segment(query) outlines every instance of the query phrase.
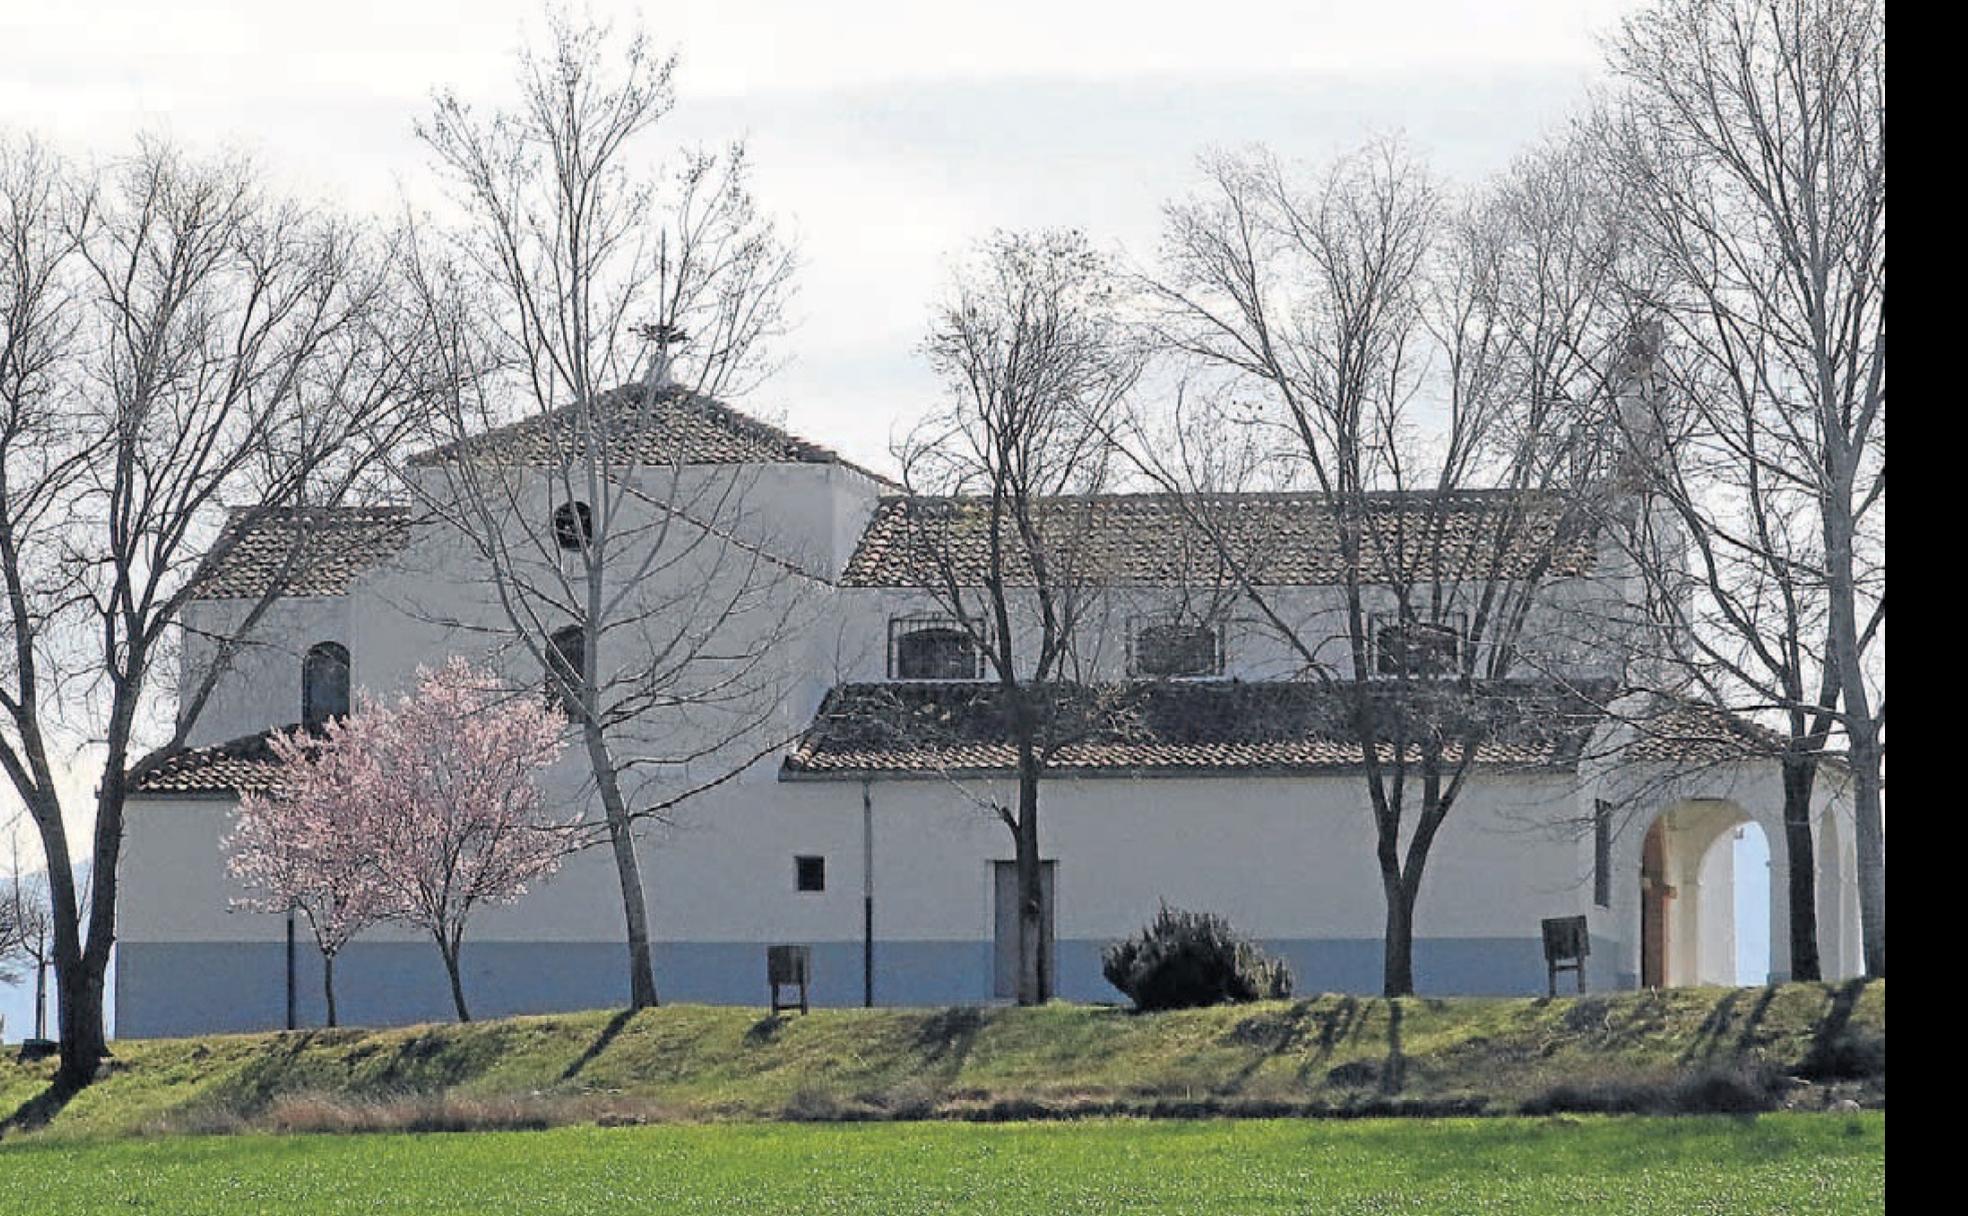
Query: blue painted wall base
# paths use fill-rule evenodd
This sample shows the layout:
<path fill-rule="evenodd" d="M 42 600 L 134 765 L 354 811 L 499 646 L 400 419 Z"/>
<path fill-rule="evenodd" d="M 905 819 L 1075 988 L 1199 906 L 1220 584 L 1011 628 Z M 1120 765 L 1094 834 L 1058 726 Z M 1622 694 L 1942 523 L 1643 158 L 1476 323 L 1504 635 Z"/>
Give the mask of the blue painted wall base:
<path fill-rule="evenodd" d="M 120 1037 L 162 1037 L 280 1029 L 285 1019 L 285 968 L 283 943 L 124 943 L 119 946 L 115 1026 Z M 472 1015 L 483 1017 L 621 1007 L 627 1000 L 626 948 L 617 942 L 467 942 L 462 955 L 463 983 Z M 454 1018 L 447 982 L 437 950 L 430 944 L 357 942 L 336 963 L 338 1010 L 343 1025 L 397 1025 Z M 887 1006 L 969 1005 L 991 1002 L 992 942 L 878 941 L 875 947 L 875 1002 Z M 1424 995 L 1542 995 L 1547 981 L 1539 938 L 1422 938 L 1414 946 L 1418 985 Z M 659 994 L 667 1002 L 765 1006 L 765 944 L 752 942 L 661 943 L 654 952 Z M 1383 950 L 1378 939 L 1296 939 L 1262 943 L 1291 965 L 1300 996 L 1328 992 L 1379 993 Z M 859 941 L 813 943 L 813 1003 L 827 1007 L 862 1004 L 862 953 Z M 1072 1001 L 1120 1003 L 1125 999 L 1101 975 L 1102 940 L 1061 940 L 1056 943 L 1058 996 Z M 297 1006 L 303 1028 L 325 1022 L 319 955 L 304 940 L 299 954 Z M 1613 964 L 1611 943 L 1596 938 L 1588 986 L 1596 990 L 1632 984 Z"/>

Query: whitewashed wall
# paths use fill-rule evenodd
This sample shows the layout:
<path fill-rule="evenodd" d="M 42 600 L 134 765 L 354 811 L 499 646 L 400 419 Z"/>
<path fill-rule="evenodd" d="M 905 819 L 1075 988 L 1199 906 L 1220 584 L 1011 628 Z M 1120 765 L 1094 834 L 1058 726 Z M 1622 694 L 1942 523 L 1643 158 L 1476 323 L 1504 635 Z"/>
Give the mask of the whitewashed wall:
<path fill-rule="evenodd" d="M 1056 862 L 1061 992 L 1082 999 L 1116 999 L 1098 976 L 1098 948 L 1147 921 L 1160 901 L 1218 913 L 1294 961 L 1301 989 L 1377 990 L 1384 910 L 1362 777 L 1050 778 L 1043 789 L 1042 853 Z M 1775 770 L 1707 774 L 1634 809 L 1615 842 L 1611 908 L 1592 905 L 1591 798 L 1652 779 L 1588 763 L 1582 773 L 1486 774 L 1471 782 L 1433 850 L 1418 916 L 1417 978 L 1424 992 L 1541 990 L 1540 918 L 1586 912 L 1592 925 L 1594 987 L 1637 982 L 1639 843 L 1652 816 L 1693 798 L 1727 800 L 1715 823 L 1763 823 L 1777 874 L 1785 862 Z M 780 781 L 776 755 L 750 766 L 738 780 L 690 801 L 644 837 L 645 882 L 659 938 L 659 984 L 671 998 L 751 1001 L 762 995 L 762 944 L 785 941 L 814 943 L 821 1001 L 852 1004 L 861 998 L 864 790 L 860 782 Z M 231 806 L 228 800 L 144 797 L 133 804 L 126 850 L 119 1022 L 128 1034 L 277 1025 L 284 968 L 282 919 L 233 911 L 220 846 Z M 496 651 L 501 615 L 466 546 L 441 524 L 423 529 L 399 557 L 359 578 L 347 596 L 278 604 L 196 727 L 194 744 L 232 738 L 298 717 L 301 654 L 319 640 L 348 646 L 353 687 L 384 695 L 404 688 L 419 665 Z M 878 1001 L 956 1003 L 991 997 L 992 863 L 1013 855 L 1005 828 L 948 782 L 882 781 L 870 787 Z M 467 945 L 467 981 L 487 1013 L 608 1005 L 624 994 L 618 886 L 605 849 L 582 854 L 515 907 L 484 912 Z M 838 587 L 805 579 L 800 633 L 782 650 L 771 731 L 784 735 L 804 724 L 834 682 L 885 679 L 889 619 L 935 611 L 927 598 L 903 591 Z M 836 465 L 788 465 L 746 484 L 740 534 L 813 573 L 833 577 L 845 563 L 876 501 L 876 483 Z M 1609 560 L 1596 577 L 1555 584 L 1525 632 L 1542 670 L 1610 676 L 1626 661 L 1615 630 L 1622 571 Z M 404 930 L 375 929 L 344 960 L 343 1007 L 354 1022 L 447 1016 L 434 951 Z M 1082 650 L 1089 679 L 1123 676 L 1129 623 L 1174 606 L 1165 592 L 1121 588 L 1104 601 Z M 1292 675 L 1302 663 L 1269 626 L 1244 610 L 1226 628 L 1227 676 L 1254 680 Z M 1298 587 L 1279 593 L 1285 612 L 1337 670 L 1348 666 L 1337 590 Z M 1825 890 L 1828 976 L 1856 970 L 1856 909 L 1847 879 Z M 570 755 L 547 778 L 555 806 L 592 815 L 584 763 Z M 1729 944 L 1706 918 L 1681 930 L 1707 945 L 1681 983 L 1708 975 Z M 1788 973 L 1784 883 L 1771 882 L 1772 973 Z M 795 891 L 793 856 L 826 857 L 827 890 Z M 193 625 L 222 629 L 244 605 L 195 605 Z M 662 724 L 645 744 L 687 751 L 693 728 Z M 523 682 L 538 677 L 535 661 L 507 650 L 490 656 Z M 670 576 L 715 595 L 719 573 L 680 568 Z M 1828 831 L 1837 833 L 1841 804 L 1828 781 L 1820 789 Z M 545 519 L 556 499 L 538 484 L 527 503 Z M 667 774 L 673 785 L 705 779 L 721 764 Z M 303 934 L 302 985 L 314 974 Z"/>

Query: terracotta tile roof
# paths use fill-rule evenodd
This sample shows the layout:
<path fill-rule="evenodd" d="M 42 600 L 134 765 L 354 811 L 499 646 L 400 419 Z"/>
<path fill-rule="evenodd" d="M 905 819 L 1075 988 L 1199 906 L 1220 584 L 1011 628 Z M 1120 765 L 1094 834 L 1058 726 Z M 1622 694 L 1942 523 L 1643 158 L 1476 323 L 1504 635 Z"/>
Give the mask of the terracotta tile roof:
<path fill-rule="evenodd" d="M 1348 687 L 1309 683 L 1210 681 L 1056 687 L 1052 713 L 1059 745 L 1049 760 L 1054 771 L 1153 773 L 1275 772 L 1296 773 L 1357 769 L 1363 760 L 1348 726 L 1354 703 Z M 1016 759 L 1006 731 L 1002 690 L 994 684 L 845 684 L 830 691 L 809 728 L 783 763 L 782 777 L 989 773 L 1010 771 Z M 1423 691 L 1406 717 L 1411 739 L 1434 724 L 1481 720 L 1490 733 L 1476 753 L 1480 766 L 1572 769 L 1600 716 L 1607 689 L 1571 690 L 1533 682 L 1498 682 L 1466 698 L 1444 687 Z M 1374 689 L 1375 712 L 1384 723 L 1381 756 L 1392 760 L 1399 699 L 1392 687 Z M 1409 759 L 1419 759 L 1419 746 L 1409 743 Z"/>
<path fill-rule="evenodd" d="M 270 741 L 271 734 L 293 731 L 292 725 L 236 738 L 223 743 L 176 752 L 140 776 L 133 786 L 133 792 L 143 794 L 234 794 L 269 791 L 274 785 L 275 760 Z"/>
<path fill-rule="evenodd" d="M 1677 700 L 1661 702 L 1657 708 L 1631 719 L 1632 737 L 1620 750 L 1621 759 L 1636 762 L 1662 762 L 1688 766 L 1698 766 L 1780 756 L 1786 747 L 1784 737 L 1775 731 L 1719 707 Z"/>
<path fill-rule="evenodd" d="M 284 596 L 328 596 L 345 594 L 353 578 L 399 552 L 410 537 L 411 511 L 398 506 L 351 507 L 260 510 L 236 508 L 197 576 L 201 598 L 256 598 L 276 588 Z"/>
<path fill-rule="evenodd" d="M 803 439 L 706 396 L 679 390 L 659 391 L 652 400 L 639 386 L 623 386 L 605 394 L 593 414 L 609 464 L 627 465 L 801 463 L 842 465 L 883 484 L 894 485 L 889 479 L 851 463 L 829 449 Z M 411 456 L 411 465 L 431 466 L 463 455 L 508 466 L 550 465 L 564 459 L 583 442 L 576 428 L 583 423 L 583 414 L 570 404 Z"/>
<path fill-rule="evenodd" d="M 1104 583 L 1161 584 L 1207 580 L 1226 569 L 1208 534 L 1222 535 L 1236 560 L 1267 585 L 1324 585 L 1342 582 L 1345 568 L 1331 499 L 1316 493 L 1250 493 L 1207 496 L 1193 506 L 1213 521 L 1207 530 L 1189 517 L 1180 501 L 1166 494 L 1121 494 L 1048 499 L 1042 524 L 1053 563 L 1071 562 L 1075 578 Z M 1583 529 L 1567 529 L 1556 500 L 1489 491 L 1448 494 L 1371 494 L 1363 560 L 1370 574 L 1402 572 L 1403 578 L 1369 577 L 1372 582 L 1415 581 L 1418 573 L 1435 568 L 1477 578 L 1494 563 L 1500 577 L 1525 577 L 1549 557 L 1548 575 L 1561 578 L 1589 572 L 1594 562 L 1593 536 Z M 977 585 L 988 567 L 988 509 L 981 498 L 884 498 L 846 567 L 842 582 L 852 586 L 915 587 L 937 582 L 938 554 L 947 552 L 962 584 Z M 1013 581 L 1031 581 L 1014 568 Z"/>
<path fill-rule="evenodd" d="M 1357 770 L 1363 762 L 1346 726 L 1351 706 L 1344 689 L 1312 683 L 1206 681 L 1060 687 L 1061 746 L 1049 761 L 1056 772 L 1129 775 L 1300 774 Z M 984 683 L 842 684 L 829 692 L 812 723 L 782 763 L 782 779 L 934 776 L 1009 773 L 1016 758 L 1004 735 L 999 689 Z M 1455 712 L 1481 714 L 1493 730 L 1475 758 L 1482 767 L 1572 771 L 1615 692 L 1606 682 L 1567 688 L 1529 681 L 1510 681 L 1481 688 L 1473 701 L 1457 701 Z M 1772 757 L 1782 741 L 1775 733 L 1714 707 L 1679 702 L 1631 723 L 1638 733 L 1612 759 L 1701 766 Z M 271 789 L 275 770 L 269 735 L 295 730 L 291 725 L 173 754 L 138 779 L 133 792 L 154 795 L 234 795 Z M 1382 760 L 1392 760 L 1392 746 L 1382 745 Z"/>

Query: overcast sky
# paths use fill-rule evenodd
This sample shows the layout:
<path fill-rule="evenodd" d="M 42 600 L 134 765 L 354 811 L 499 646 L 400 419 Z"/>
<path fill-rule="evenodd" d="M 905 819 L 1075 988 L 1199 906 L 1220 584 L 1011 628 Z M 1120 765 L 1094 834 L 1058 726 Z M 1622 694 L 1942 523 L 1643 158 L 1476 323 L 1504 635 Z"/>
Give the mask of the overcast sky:
<path fill-rule="evenodd" d="M 1382 0 L 1378 3 L 1001 0 L 987 6 L 838 0 L 830 5 L 763 0 L 639 5 L 626 0 L 592 7 L 626 25 L 641 17 L 655 40 L 681 51 L 678 108 L 647 146 L 652 155 L 681 142 L 749 141 L 760 200 L 798 235 L 803 265 L 785 371 L 743 404 L 884 470 L 891 433 L 916 416 L 933 389 L 915 350 L 950 254 L 996 227 L 1075 225 L 1105 247 L 1152 253 L 1160 204 L 1191 187 L 1195 155 L 1207 148 L 1265 142 L 1286 158 L 1318 160 L 1378 132 L 1403 131 L 1445 176 L 1475 181 L 1563 119 L 1598 69 L 1598 38 L 1628 5 L 1610 0 Z M 116 152 L 139 130 L 160 130 L 197 147 L 247 146 L 289 187 L 360 209 L 386 210 L 423 179 L 424 161 L 410 129 L 438 84 L 490 105 L 507 98 L 514 49 L 541 21 L 536 0 L 346 0 L 310 6 L 245 0 L 0 2 L 0 115 L 79 154 Z"/>

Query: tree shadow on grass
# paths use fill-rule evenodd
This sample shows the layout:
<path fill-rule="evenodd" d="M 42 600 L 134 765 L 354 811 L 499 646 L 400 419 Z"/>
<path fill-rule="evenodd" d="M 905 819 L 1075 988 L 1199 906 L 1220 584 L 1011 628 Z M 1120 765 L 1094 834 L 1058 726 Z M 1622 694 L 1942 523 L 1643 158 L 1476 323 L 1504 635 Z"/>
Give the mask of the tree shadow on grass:
<path fill-rule="evenodd" d="M 1225 1043 L 1259 1050 L 1216 1090 L 1223 1094 L 1241 1093 L 1268 1062 L 1292 1053 L 1305 1052 L 1296 1070 L 1296 1081 L 1302 1085 L 1331 1057 L 1339 1043 L 1357 1034 L 1362 1018 L 1361 1003 L 1351 995 L 1335 997 L 1329 1004 L 1321 997 L 1296 1002 L 1281 1012 L 1256 1014 L 1240 1022 L 1227 1033 Z"/>
<path fill-rule="evenodd" d="M 1318 1029 L 1313 1052 L 1302 1062 L 1297 1071 L 1297 1080 L 1301 1083 L 1308 1082 L 1315 1070 L 1324 1066 L 1342 1042 L 1357 1036 L 1364 1022 L 1366 1009 L 1355 996 L 1341 996 L 1330 1008 L 1321 1011 L 1316 1018 Z"/>
<path fill-rule="evenodd" d="M 1678 1062 L 1684 1066 L 1696 1063 L 1714 1063 L 1724 1059 L 1733 1062 L 1741 1061 L 1756 1045 L 1756 1036 L 1779 990 L 1774 984 L 1760 990 L 1754 1003 L 1746 1013 L 1737 1013 L 1745 991 L 1738 988 L 1725 993 L 1707 1013 L 1688 1044 L 1679 1054 Z M 1733 1034 L 1733 1046 L 1724 1045 Z"/>
<path fill-rule="evenodd" d="M 1408 1060 L 1403 1048 L 1402 1031 L 1406 1007 L 1401 999 L 1392 999 L 1388 1002 L 1389 1014 L 1387 1043 L 1388 1049 L 1380 1076 L 1380 1090 L 1383 1095 L 1391 1096 L 1399 1093 L 1405 1086 Z"/>
<path fill-rule="evenodd" d="M 1742 996 L 1741 990 L 1732 989 L 1719 998 L 1707 1013 L 1679 1055 L 1678 1062 L 1685 1065 L 1700 1059 L 1711 1058 L 1722 1038 L 1727 1032 L 1735 1016 L 1735 1009 Z"/>
<path fill-rule="evenodd" d="M 563 1082 L 571 1081 L 611 1045 L 637 1011 L 631 1008 L 621 1010 L 611 1017 L 592 1043 L 587 1046 L 577 1058 L 570 1062 L 559 1078 Z"/>
<path fill-rule="evenodd" d="M 749 1047 L 762 1047 L 775 1041 L 780 1031 L 790 1022 L 785 1015 L 778 1013 L 770 1013 L 747 1028 L 742 1040 Z"/>
<path fill-rule="evenodd" d="M 1868 1029 L 1855 1030 L 1851 1024 L 1857 1005 L 1867 986 L 1865 978 L 1856 978 L 1831 990 L 1831 1001 L 1816 1030 L 1812 1044 L 1799 1068 L 1803 1076 L 1820 1079 L 1862 1078 L 1884 1072 L 1884 1036 Z"/>
<path fill-rule="evenodd" d="M 85 1087 L 53 1079 L 46 1088 L 20 1105 L 17 1109 L 0 1121 L 0 1141 L 11 1135 L 34 1130 L 47 1126 Z"/>
<path fill-rule="evenodd" d="M 1364 1057 L 1347 1061 L 1328 1070 L 1324 1078 L 1328 1084 L 1355 1090 L 1373 1087 L 1383 1099 L 1397 1096 L 1406 1088 L 1409 1062 L 1404 1046 L 1405 1004 L 1414 998 L 1390 998 L 1384 1002 L 1388 1016 L 1385 1055 L 1378 1059 Z"/>
<path fill-rule="evenodd" d="M 976 1007 L 951 1007 L 937 1012 L 923 1021 L 915 1037 L 914 1048 L 921 1054 L 924 1067 L 944 1066 L 952 1078 L 960 1071 L 985 1023 L 983 1012 Z"/>

